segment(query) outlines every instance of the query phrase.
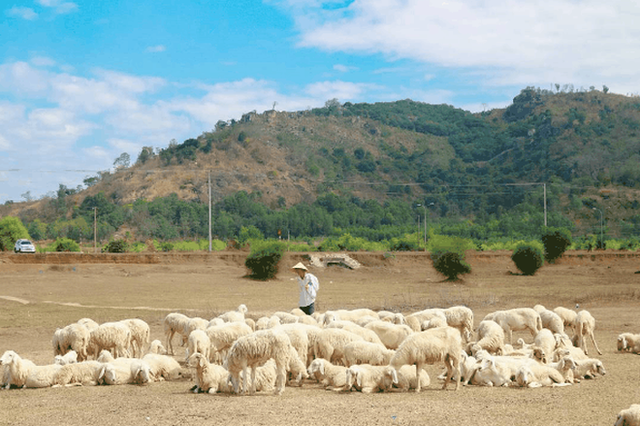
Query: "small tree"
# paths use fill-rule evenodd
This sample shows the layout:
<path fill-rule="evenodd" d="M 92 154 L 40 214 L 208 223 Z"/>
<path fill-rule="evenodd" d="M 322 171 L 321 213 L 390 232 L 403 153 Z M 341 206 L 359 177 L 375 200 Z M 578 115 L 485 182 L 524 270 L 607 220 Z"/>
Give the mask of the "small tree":
<path fill-rule="evenodd" d="M 115 253 L 123 253 L 127 251 L 128 246 L 127 242 L 123 239 L 119 239 L 117 240 L 113 240 L 108 243 L 104 248 L 103 246 L 102 252 Z"/>
<path fill-rule="evenodd" d="M 537 270 L 543 265 L 543 258 L 541 250 L 533 245 L 524 243 L 517 246 L 511 257 L 517 268 L 525 275 L 534 275 Z"/>
<path fill-rule="evenodd" d="M 257 242 L 252 245 L 250 253 L 245 261 L 245 265 L 251 272 L 249 275 L 250 278 L 258 280 L 266 280 L 274 278 L 278 271 L 278 265 L 282 257 L 286 247 L 286 243 L 275 241 L 265 241 L 261 242 Z"/>
<path fill-rule="evenodd" d="M 572 243 L 570 230 L 562 228 L 549 228 L 542 234 L 542 241 L 544 245 L 544 255 L 546 260 L 550 263 L 554 263 L 557 259 L 561 257 L 566 250 Z"/>
<path fill-rule="evenodd" d="M 434 268 L 440 273 L 446 277 L 448 281 L 453 281 L 457 280 L 459 275 L 471 273 L 471 267 L 465 260 L 465 252 L 475 247 L 472 241 L 462 238 L 437 235 L 432 237 L 430 241 L 431 250 L 431 256 Z"/>
<path fill-rule="evenodd" d="M 58 238 L 52 245 L 53 250 L 57 252 L 79 252 L 80 248 L 79 244 L 75 241 L 68 238 Z"/>
<path fill-rule="evenodd" d="M 0 219 L 0 251 L 12 250 L 16 241 L 19 239 L 29 239 L 30 237 L 28 232 L 19 217 L 9 216 Z"/>

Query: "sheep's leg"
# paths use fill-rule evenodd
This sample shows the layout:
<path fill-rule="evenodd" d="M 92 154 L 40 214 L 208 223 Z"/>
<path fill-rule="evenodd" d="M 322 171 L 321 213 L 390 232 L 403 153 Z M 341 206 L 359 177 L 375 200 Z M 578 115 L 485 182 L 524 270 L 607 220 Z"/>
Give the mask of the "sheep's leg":
<path fill-rule="evenodd" d="M 592 330 L 589 334 L 591 340 L 599 355 L 602 355 L 602 353 L 598 347 L 597 343 L 596 343 L 593 331 Z"/>
<path fill-rule="evenodd" d="M 250 394 L 254 394 L 256 391 L 256 380 L 255 375 L 256 377 L 256 371 L 257 367 L 255 364 L 251 369 L 251 379 Z"/>
<path fill-rule="evenodd" d="M 173 329 L 170 329 L 169 331 L 165 333 L 166 337 L 166 345 L 171 355 L 174 355 L 174 350 L 172 344 L 172 339 L 175 332 Z"/>
<path fill-rule="evenodd" d="M 424 364 L 422 363 L 417 363 L 416 366 L 416 377 L 417 383 L 416 388 L 416 392 L 419 393 L 421 389 L 420 373 L 422 369 Z M 446 380 L 445 378 L 445 384 L 446 382 L 447 378 Z"/>
<path fill-rule="evenodd" d="M 243 368 L 243 393 L 245 394 L 247 393 L 248 385 L 247 368 L 246 364 Z"/>
<path fill-rule="evenodd" d="M 456 387 L 455 390 L 459 390 L 460 380 L 460 376 L 461 374 L 459 362 L 460 362 L 458 358 L 453 358 L 452 356 L 452 368 L 454 368 L 455 374 Z"/>

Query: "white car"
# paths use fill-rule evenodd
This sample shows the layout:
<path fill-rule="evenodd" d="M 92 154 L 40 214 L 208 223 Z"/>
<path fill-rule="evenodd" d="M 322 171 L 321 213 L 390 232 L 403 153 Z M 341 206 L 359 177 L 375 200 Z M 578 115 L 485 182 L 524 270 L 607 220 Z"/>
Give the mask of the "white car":
<path fill-rule="evenodd" d="M 18 239 L 15 244 L 14 251 L 17 253 L 36 253 L 36 251 L 35 247 L 31 241 L 26 239 Z"/>

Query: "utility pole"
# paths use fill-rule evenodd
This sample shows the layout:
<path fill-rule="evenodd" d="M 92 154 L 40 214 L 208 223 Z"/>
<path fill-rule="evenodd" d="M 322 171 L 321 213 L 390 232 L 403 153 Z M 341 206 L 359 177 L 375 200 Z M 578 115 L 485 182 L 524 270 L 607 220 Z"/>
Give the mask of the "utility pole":
<path fill-rule="evenodd" d="M 212 216 L 211 195 L 211 177 L 210 172 L 209 170 L 208 177 L 208 194 L 209 200 L 208 204 L 209 222 L 209 252 L 212 252 Z"/>
<path fill-rule="evenodd" d="M 543 183 L 544 204 L 544 226 L 547 227 L 547 208 L 546 189 L 546 183 Z"/>
<path fill-rule="evenodd" d="M 97 207 L 92 208 L 94 209 L 94 254 L 97 253 Z"/>

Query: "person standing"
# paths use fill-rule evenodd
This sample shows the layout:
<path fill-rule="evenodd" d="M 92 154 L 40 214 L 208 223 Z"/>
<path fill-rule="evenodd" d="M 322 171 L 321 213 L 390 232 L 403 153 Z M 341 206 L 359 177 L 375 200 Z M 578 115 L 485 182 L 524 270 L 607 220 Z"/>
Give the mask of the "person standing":
<path fill-rule="evenodd" d="M 308 269 L 300 262 L 292 267 L 292 271 L 298 275 L 298 281 L 300 294 L 299 301 L 299 307 L 305 314 L 310 315 L 314 313 L 315 309 L 314 305 L 319 287 L 319 282 L 316 276 L 308 272 Z"/>

